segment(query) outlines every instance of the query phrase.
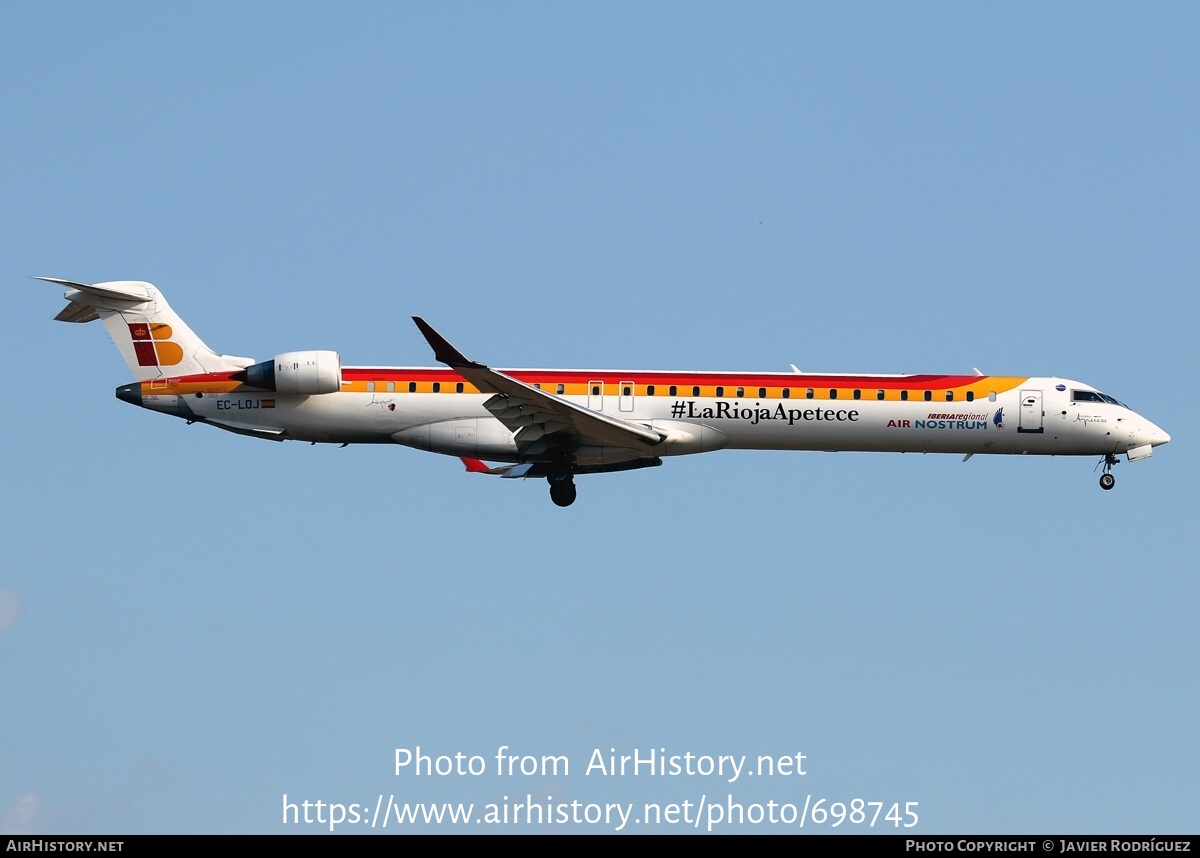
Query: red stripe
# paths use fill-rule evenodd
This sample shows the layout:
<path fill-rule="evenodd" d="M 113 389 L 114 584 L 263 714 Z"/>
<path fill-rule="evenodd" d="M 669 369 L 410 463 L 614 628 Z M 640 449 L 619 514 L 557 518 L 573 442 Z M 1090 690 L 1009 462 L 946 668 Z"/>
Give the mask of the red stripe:
<path fill-rule="evenodd" d="M 505 373 L 529 384 L 585 384 L 599 379 L 609 386 L 628 381 L 639 385 L 727 387 L 809 388 L 915 390 L 934 389 L 941 390 L 978 384 L 987 380 L 989 376 L 935 375 L 931 374 L 884 377 L 845 375 L 801 375 L 788 373 L 756 374 L 709 372 L 661 372 L 598 370 L 501 370 Z M 414 367 L 408 368 L 343 367 L 343 381 L 454 382 L 464 380 L 458 373 L 447 368 Z M 174 383 L 228 382 L 236 372 L 220 372 L 210 374 L 183 376 L 170 379 Z M 152 349 L 152 343 L 136 344 L 145 345 Z"/>
<path fill-rule="evenodd" d="M 986 376 L 929 375 L 914 375 L 894 377 L 803 375 L 785 373 L 755 374 L 708 372 L 681 372 L 677 373 L 598 370 L 513 371 L 501 369 L 500 371 L 529 384 L 542 383 L 585 384 L 596 379 L 614 385 L 623 382 L 632 382 L 639 385 L 716 386 L 815 388 L 906 389 L 944 389 L 971 385 L 984 381 Z M 424 368 L 382 368 L 344 367 L 343 379 L 347 381 L 457 381 L 462 377 L 450 369 Z"/>

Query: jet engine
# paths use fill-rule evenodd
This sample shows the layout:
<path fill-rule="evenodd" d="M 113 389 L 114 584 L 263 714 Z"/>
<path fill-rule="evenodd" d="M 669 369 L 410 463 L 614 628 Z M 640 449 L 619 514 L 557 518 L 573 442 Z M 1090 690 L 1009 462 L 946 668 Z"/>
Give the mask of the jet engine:
<path fill-rule="evenodd" d="M 295 395 L 316 395 L 336 392 L 341 389 L 342 376 L 339 352 L 326 350 L 293 351 L 278 355 L 272 360 L 258 363 L 248 367 L 235 377 L 257 388 Z"/>

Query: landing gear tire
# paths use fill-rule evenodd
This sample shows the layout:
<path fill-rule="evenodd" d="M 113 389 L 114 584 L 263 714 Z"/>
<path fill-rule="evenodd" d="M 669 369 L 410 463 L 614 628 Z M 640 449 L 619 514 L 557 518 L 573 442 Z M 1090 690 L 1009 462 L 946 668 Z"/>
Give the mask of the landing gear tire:
<path fill-rule="evenodd" d="M 570 506 L 576 500 L 577 494 L 576 487 L 572 479 L 568 478 L 564 480 L 549 482 L 551 499 L 557 506 L 564 507 Z"/>
<path fill-rule="evenodd" d="M 1107 491 L 1112 489 L 1115 485 L 1115 477 L 1111 474 L 1112 467 L 1118 463 L 1117 457 L 1112 453 L 1107 453 L 1102 460 L 1104 467 L 1102 475 L 1098 481 L 1102 489 Z"/>

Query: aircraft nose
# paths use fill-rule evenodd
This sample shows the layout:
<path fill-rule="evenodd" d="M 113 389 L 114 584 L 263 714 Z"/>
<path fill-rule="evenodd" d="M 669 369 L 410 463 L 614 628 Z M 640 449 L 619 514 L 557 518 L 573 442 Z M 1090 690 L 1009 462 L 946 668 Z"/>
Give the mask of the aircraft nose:
<path fill-rule="evenodd" d="M 1147 423 L 1141 434 L 1145 437 L 1145 443 L 1157 446 L 1168 443 L 1171 439 L 1170 435 L 1155 424 L 1147 422 Z"/>

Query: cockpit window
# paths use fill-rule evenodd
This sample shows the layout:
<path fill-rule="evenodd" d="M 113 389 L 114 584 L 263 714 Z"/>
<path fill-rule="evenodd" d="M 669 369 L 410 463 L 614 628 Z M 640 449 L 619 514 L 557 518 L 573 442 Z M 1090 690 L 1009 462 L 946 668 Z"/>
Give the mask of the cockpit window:
<path fill-rule="evenodd" d="M 1095 402 L 1113 404 L 1128 409 L 1128 406 L 1113 397 L 1096 391 L 1078 390 L 1072 390 L 1072 402 Z"/>

